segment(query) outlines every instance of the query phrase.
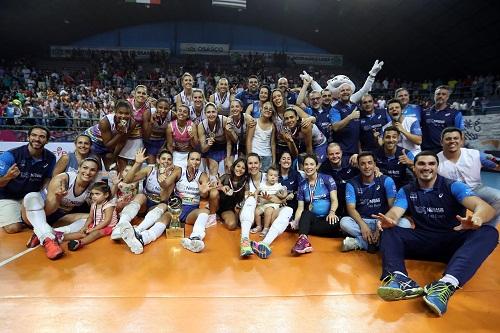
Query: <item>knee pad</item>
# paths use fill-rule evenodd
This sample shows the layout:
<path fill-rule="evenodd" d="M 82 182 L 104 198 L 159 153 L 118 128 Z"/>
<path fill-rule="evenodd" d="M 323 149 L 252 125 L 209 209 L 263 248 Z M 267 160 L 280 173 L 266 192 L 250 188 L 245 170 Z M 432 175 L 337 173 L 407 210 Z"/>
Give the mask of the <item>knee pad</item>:
<path fill-rule="evenodd" d="M 43 210 L 44 208 L 44 201 L 42 198 L 41 194 L 38 192 L 31 192 L 27 194 L 26 195 L 23 200 L 24 207 L 29 211 Z"/>

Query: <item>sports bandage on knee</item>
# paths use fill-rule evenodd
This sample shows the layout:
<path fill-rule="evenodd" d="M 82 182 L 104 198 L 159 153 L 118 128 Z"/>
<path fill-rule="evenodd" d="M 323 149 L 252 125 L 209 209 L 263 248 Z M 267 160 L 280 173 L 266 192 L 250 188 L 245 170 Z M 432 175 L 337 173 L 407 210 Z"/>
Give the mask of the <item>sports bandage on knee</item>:
<path fill-rule="evenodd" d="M 44 209 L 44 200 L 39 192 L 30 192 L 24 197 L 23 202 L 24 206 L 26 210 L 26 216 L 29 223 L 33 226 L 33 230 L 39 239 L 42 245 L 46 238 L 55 239 L 52 229 L 48 223 L 47 224 L 46 215 Z"/>
<path fill-rule="evenodd" d="M 32 211 L 43 210 L 44 208 L 44 201 L 40 193 L 38 192 L 31 192 L 27 194 L 26 195 L 23 200 L 24 207 L 25 207 L 27 211 Z"/>
<path fill-rule="evenodd" d="M 197 218 L 193 226 L 193 229 L 190 237 L 197 237 L 201 240 L 203 240 L 205 236 L 205 230 L 208 219 L 208 214 L 204 213 L 200 213 Z"/>
<path fill-rule="evenodd" d="M 138 202 L 134 201 L 133 201 L 128 204 L 128 205 L 124 207 L 120 215 L 120 218 L 119 223 L 123 223 L 128 222 L 129 224 L 132 220 L 138 213 L 141 207 L 141 206 Z"/>
<path fill-rule="evenodd" d="M 288 207 L 281 208 L 278 216 L 271 225 L 270 229 L 263 240 L 263 242 L 267 244 L 271 244 L 279 235 L 285 231 L 288 225 L 293 212 L 292 208 Z"/>
<path fill-rule="evenodd" d="M 256 206 L 256 200 L 254 196 L 249 196 L 245 201 L 240 213 L 241 233 L 241 238 L 249 238 L 250 229 L 254 221 L 255 212 Z"/>
<path fill-rule="evenodd" d="M 143 221 L 139 224 L 136 230 L 140 232 L 148 229 L 157 221 L 161 218 L 165 211 L 161 208 L 159 207 L 155 207 L 155 208 L 148 212 L 145 217 Z"/>

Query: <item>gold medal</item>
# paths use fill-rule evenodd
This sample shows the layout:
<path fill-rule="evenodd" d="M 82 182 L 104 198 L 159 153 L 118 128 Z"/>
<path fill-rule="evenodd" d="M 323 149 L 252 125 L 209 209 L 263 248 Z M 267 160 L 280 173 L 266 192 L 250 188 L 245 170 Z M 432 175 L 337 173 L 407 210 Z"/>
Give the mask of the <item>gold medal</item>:
<path fill-rule="evenodd" d="M 311 202 L 309 205 L 309 211 L 312 211 L 313 209 L 313 205 Z"/>

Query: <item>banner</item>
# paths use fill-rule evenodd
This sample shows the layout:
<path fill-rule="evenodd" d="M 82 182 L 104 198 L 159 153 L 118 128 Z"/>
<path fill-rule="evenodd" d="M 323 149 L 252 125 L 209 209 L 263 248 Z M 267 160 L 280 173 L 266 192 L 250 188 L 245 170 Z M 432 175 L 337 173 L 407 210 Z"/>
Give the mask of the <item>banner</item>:
<path fill-rule="evenodd" d="M 212 5 L 214 6 L 218 6 L 231 8 L 240 9 L 246 9 L 246 0 L 212 0 Z"/>
<path fill-rule="evenodd" d="M 190 55 L 195 55 L 199 54 L 204 55 L 229 55 L 229 44 L 220 44 L 198 43 L 181 43 L 179 48 L 180 54 L 187 55 L 192 54 Z"/>
<path fill-rule="evenodd" d="M 343 64 L 343 55 L 325 54 L 317 54 L 295 53 L 286 53 L 291 61 L 297 64 L 312 65 L 328 66 L 341 67 Z"/>
<path fill-rule="evenodd" d="M 468 147 L 482 151 L 500 151 L 500 126 L 498 126 L 498 114 L 492 114 L 488 115 L 480 115 L 464 116 L 465 138 Z"/>
<path fill-rule="evenodd" d="M 170 54 L 170 48 L 123 48 L 101 47 L 89 47 L 67 46 L 50 46 L 50 54 L 51 58 L 69 58 L 73 57 L 84 58 L 90 58 L 92 51 L 100 51 L 119 52 L 134 53 L 136 58 L 141 59 L 145 59 L 149 58 L 151 52 L 162 52 L 169 56 Z"/>

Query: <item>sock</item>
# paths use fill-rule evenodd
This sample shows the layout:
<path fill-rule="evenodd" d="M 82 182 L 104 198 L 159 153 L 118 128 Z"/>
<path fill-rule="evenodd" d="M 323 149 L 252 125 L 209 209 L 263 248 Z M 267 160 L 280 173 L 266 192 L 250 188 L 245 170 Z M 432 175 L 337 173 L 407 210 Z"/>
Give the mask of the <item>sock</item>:
<path fill-rule="evenodd" d="M 256 201 L 254 197 L 253 196 L 246 199 L 240 213 L 241 234 L 241 238 L 249 238 L 250 229 L 254 221 L 254 217 L 256 205 Z"/>
<path fill-rule="evenodd" d="M 405 277 L 409 277 L 407 275 L 399 271 L 394 271 L 393 274 L 399 274 Z"/>
<path fill-rule="evenodd" d="M 119 223 L 130 223 L 132 220 L 138 213 L 141 207 L 141 206 L 138 202 L 134 201 L 133 201 L 128 204 L 128 205 L 124 207 L 120 215 Z"/>
<path fill-rule="evenodd" d="M 24 206 L 26 210 L 26 215 L 29 221 L 33 227 L 33 231 L 39 239 L 42 245 L 45 239 L 46 238 L 55 239 L 52 229 L 46 220 L 46 215 L 44 209 L 44 200 L 39 192 L 30 192 L 24 197 L 23 202 Z"/>
<path fill-rule="evenodd" d="M 282 233 L 286 230 L 293 212 L 292 208 L 288 207 L 284 207 L 280 209 L 278 217 L 274 221 L 265 237 L 262 241 L 263 242 L 269 245 Z"/>
<path fill-rule="evenodd" d="M 456 277 L 452 276 L 454 275 L 446 274 L 444 277 L 439 280 L 439 281 L 446 282 L 451 284 L 456 288 L 458 288 L 459 284 L 459 282 Z"/>
<path fill-rule="evenodd" d="M 145 245 L 146 245 L 154 241 L 159 238 L 166 228 L 166 225 L 162 223 L 158 222 L 156 222 L 150 229 L 142 231 L 140 234 L 141 234 L 144 244 Z"/>
<path fill-rule="evenodd" d="M 200 213 L 197 218 L 193 226 L 193 230 L 190 236 L 190 238 L 194 237 L 198 237 L 201 240 L 203 240 L 205 236 L 205 229 L 208 219 L 208 214 L 204 213 Z"/>
<path fill-rule="evenodd" d="M 141 223 L 137 226 L 136 231 L 141 232 L 148 229 L 153 225 L 160 219 L 164 212 L 164 210 L 159 207 L 156 207 L 147 213 L 145 217 Z"/>
<path fill-rule="evenodd" d="M 63 232 L 64 234 L 76 232 L 80 230 L 85 225 L 86 219 L 80 219 L 74 222 L 69 225 L 56 228 L 53 229 L 56 231 Z"/>

